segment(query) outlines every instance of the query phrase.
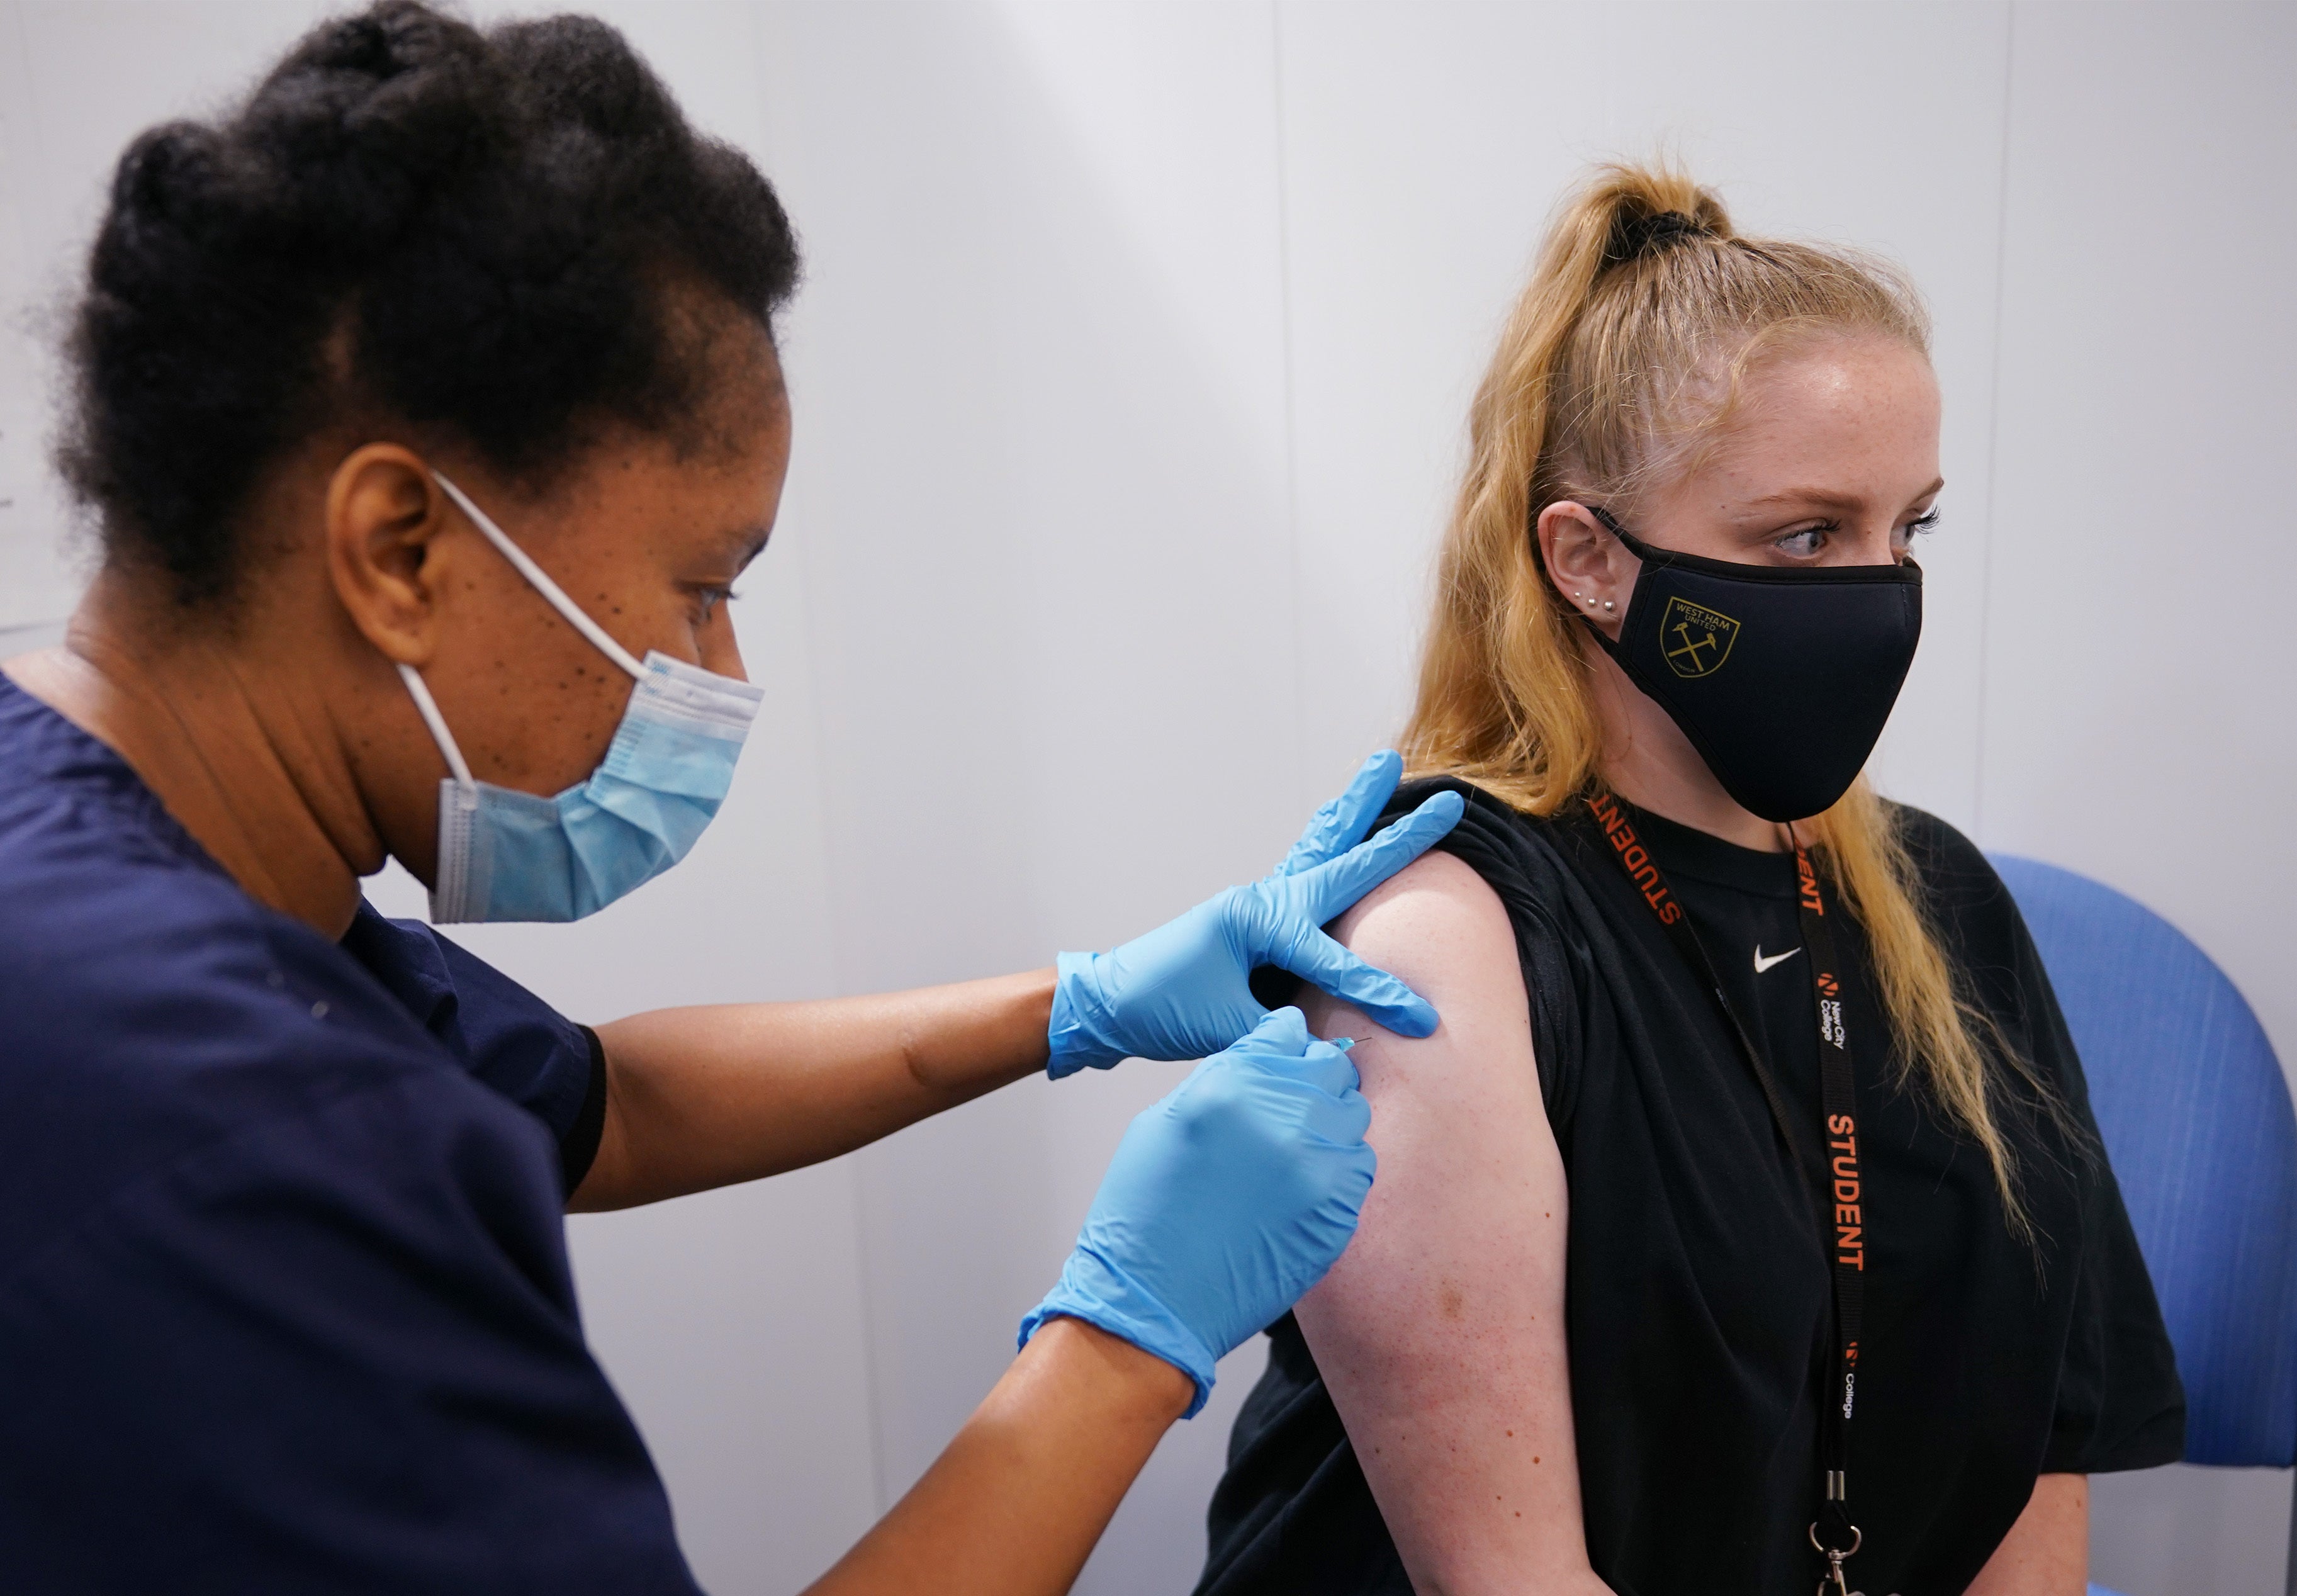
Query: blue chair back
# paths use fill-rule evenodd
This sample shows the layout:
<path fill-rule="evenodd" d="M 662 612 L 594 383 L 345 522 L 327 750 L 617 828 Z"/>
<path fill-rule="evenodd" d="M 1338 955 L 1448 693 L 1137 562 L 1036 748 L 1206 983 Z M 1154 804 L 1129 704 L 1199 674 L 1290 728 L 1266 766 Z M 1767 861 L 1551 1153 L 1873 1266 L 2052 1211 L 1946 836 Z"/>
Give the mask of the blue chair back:
<path fill-rule="evenodd" d="M 2125 895 L 2067 870 L 2026 859 L 1993 858 L 2032 933 L 2080 1054 L 2098 1123 L 2162 1308 L 2188 1399 L 2186 1460 L 2204 1464 L 2287 1467 L 2297 1460 L 2297 1114 L 2271 1045 L 2246 1000 L 2204 952 L 2172 926 Z"/>

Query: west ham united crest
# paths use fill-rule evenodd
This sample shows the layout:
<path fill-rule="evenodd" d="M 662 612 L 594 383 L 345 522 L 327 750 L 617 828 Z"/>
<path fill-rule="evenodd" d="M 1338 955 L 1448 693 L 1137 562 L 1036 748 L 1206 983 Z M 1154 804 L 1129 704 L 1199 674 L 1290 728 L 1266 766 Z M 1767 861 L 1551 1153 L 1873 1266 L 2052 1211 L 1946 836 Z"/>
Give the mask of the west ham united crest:
<path fill-rule="evenodd" d="M 1669 666 L 1680 678 L 1693 679 L 1711 674 L 1725 663 L 1740 629 L 1739 621 L 1675 596 L 1670 598 L 1659 621 L 1661 649 Z"/>

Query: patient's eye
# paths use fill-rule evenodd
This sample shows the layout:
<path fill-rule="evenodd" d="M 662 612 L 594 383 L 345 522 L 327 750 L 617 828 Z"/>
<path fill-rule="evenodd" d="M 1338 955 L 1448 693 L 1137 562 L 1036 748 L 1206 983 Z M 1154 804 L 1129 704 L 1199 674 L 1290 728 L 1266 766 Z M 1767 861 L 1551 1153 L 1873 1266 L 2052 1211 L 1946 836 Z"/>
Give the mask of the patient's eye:
<path fill-rule="evenodd" d="M 1940 522 L 1940 512 L 1935 507 L 1914 520 L 1895 530 L 1892 539 L 1893 553 L 1903 555 L 1907 553 L 1914 539 L 1935 531 Z"/>
<path fill-rule="evenodd" d="M 1828 522 L 1799 529 L 1773 539 L 1773 547 L 1791 557 L 1801 559 L 1812 558 L 1823 552 L 1832 533 L 1837 529 L 1833 523 Z"/>

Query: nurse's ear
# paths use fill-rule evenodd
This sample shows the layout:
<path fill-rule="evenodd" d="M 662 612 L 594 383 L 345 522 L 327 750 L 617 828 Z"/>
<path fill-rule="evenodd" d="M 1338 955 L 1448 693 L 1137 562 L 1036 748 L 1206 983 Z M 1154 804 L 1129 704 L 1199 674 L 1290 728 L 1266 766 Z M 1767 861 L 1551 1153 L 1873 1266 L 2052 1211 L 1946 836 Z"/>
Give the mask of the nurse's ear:
<path fill-rule="evenodd" d="M 438 539 L 450 524 L 451 506 L 421 457 L 399 444 L 375 443 L 362 446 L 345 457 L 332 474 L 325 498 L 325 541 L 329 574 L 337 597 L 363 636 L 389 660 L 420 669 L 431 661 L 445 584 Z"/>

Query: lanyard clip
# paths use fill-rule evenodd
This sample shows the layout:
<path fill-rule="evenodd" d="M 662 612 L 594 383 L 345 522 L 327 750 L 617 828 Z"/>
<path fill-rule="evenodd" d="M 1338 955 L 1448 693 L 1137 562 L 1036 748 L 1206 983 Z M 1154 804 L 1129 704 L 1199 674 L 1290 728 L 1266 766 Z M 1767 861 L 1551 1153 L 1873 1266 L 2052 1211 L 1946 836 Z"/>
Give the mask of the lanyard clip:
<path fill-rule="evenodd" d="M 1827 1559 L 1828 1567 L 1818 1583 L 1816 1596 L 1864 1596 L 1849 1588 L 1843 1567 L 1845 1560 L 1857 1552 L 1863 1542 L 1863 1532 L 1856 1526 L 1850 1526 L 1853 1540 L 1848 1548 L 1837 1549 L 1825 1545 L 1819 1538 L 1815 1520 L 1808 1530 L 1811 1543 Z"/>

